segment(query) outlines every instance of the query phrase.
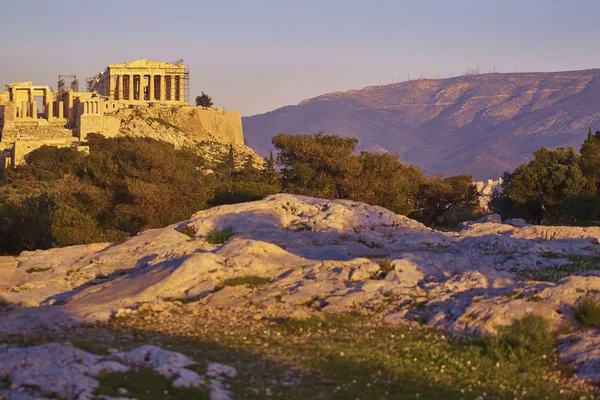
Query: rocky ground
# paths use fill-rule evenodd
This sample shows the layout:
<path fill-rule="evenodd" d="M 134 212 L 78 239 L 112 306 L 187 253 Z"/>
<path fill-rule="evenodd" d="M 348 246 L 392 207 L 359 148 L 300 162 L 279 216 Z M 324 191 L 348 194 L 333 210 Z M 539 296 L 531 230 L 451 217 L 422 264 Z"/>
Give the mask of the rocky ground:
<path fill-rule="evenodd" d="M 600 330 L 577 319 L 574 310 L 581 302 L 600 300 L 600 228 L 528 226 L 521 219 L 503 222 L 493 216 L 460 226 L 456 233 L 440 233 L 382 208 L 350 201 L 331 201 L 291 195 L 275 195 L 257 202 L 217 207 L 197 213 L 188 220 L 165 228 L 146 231 L 117 246 L 105 243 L 23 253 L 16 257 L 0 257 L 0 338 L 7 344 L 0 346 L 0 398 L 110 398 L 141 398 L 119 383 L 111 393 L 108 377 L 145 372 L 164 376 L 171 390 L 192 390 L 195 397 L 182 392 L 178 398 L 227 398 L 233 396 L 227 382 L 246 367 L 242 380 L 257 372 L 246 369 L 263 358 L 283 358 L 290 367 L 283 372 L 273 369 L 280 391 L 305 381 L 298 369 L 304 366 L 310 371 L 334 361 L 328 358 L 307 366 L 308 360 L 294 351 L 302 344 L 321 357 L 345 341 L 346 351 L 337 352 L 335 362 L 358 343 L 374 343 L 365 355 L 363 347 L 356 349 L 358 362 L 351 371 L 382 362 L 381 373 L 392 381 L 396 373 L 413 374 L 412 366 L 385 363 L 399 336 L 422 335 L 398 353 L 397 363 L 407 358 L 406 352 L 426 344 L 414 358 L 415 362 L 437 346 L 446 346 L 430 358 L 437 371 L 465 379 L 467 375 L 449 355 L 459 347 L 479 354 L 472 344 L 464 345 L 455 338 L 486 337 L 531 314 L 545 318 L 560 335 L 555 347 L 556 363 L 544 376 L 549 394 L 587 392 L 600 380 Z M 503 379 L 498 364 L 482 362 L 480 371 L 493 371 L 477 380 Z M 172 346 L 163 336 L 177 337 L 181 354 L 143 345 Z M 350 388 L 338 383 L 336 395 L 290 398 L 352 398 L 339 394 Z M 327 325 L 341 317 L 358 314 L 366 320 Z M 92 344 L 106 346 L 106 354 L 100 357 L 85 350 Z M 282 328 L 299 321 L 292 330 L 295 346 L 280 340 L 291 332 Z M 569 370 L 574 378 L 567 381 L 552 374 Z M 214 374 L 211 365 L 224 360 L 235 366 L 218 364 L 223 371 Z M 388 391 L 362 398 L 405 398 L 389 395 Z M 141 364 L 126 351 L 146 354 Z M 249 352 L 232 360 L 230 350 Z M 84 337 L 87 341 L 82 350 L 73 344 Z M 352 329 L 368 333 L 357 341 Z M 125 339 L 132 330 L 140 335 L 136 340 Z M 193 360 L 203 359 L 199 367 L 190 370 Z M 216 345 L 226 348 L 222 353 L 211 353 Z M 450 358 L 440 368 L 440 354 Z M 479 398 L 473 395 L 459 393 L 457 398 Z M 507 398 L 500 390 L 493 398 Z M 317 333 L 304 337 L 297 331 Z M 527 398 L 526 393 L 519 393 L 515 398 Z M 382 359 L 372 359 L 380 350 Z"/>

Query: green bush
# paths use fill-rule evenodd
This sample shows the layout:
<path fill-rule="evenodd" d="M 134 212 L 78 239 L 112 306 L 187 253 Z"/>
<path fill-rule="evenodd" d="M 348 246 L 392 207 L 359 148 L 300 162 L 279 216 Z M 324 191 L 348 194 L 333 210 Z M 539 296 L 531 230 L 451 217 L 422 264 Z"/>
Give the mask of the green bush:
<path fill-rule="evenodd" d="M 196 232 L 192 227 L 188 225 L 189 226 L 185 226 L 180 232 L 186 235 L 192 239 L 196 239 Z"/>
<path fill-rule="evenodd" d="M 52 236 L 54 245 L 59 246 L 66 246 L 78 244 L 85 244 L 94 242 L 99 239 L 99 233 L 93 218 L 72 207 L 66 205 L 62 205 L 50 214 L 50 232 Z"/>
<path fill-rule="evenodd" d="M 387 259 L 388 258 L 384 258 L 380 260 L 378 264 L 380 268 L 381 271 L 387 273 L 393 270 L 394 270 L 394 266 L 391 260 Z"/>
<path fill-rule="evenodd" d="M 206 237 L 207 242 L 211 244 L 223 244 L 236 234 L 231 228 L 227 228 L 222 230 L 209 232 Z"/>
<path fill-rule="evenodd" d="M 585 327 L 600 327 L 600 302 L 594 298 L 587 296 L 585 296 L 573 310 L 576 319 Z"/>
<path fill-rule="evenodd" d="M 239 277 L 227 279 L 223 281 L 220 285 L 216 286 L 214 290 L 218 291 L 226 287 L 244 286 L 250 288 L 255 288 L 270 282 L 272 280 L 268 277 L 252 276 L 246 276 L 242 277 Z"/>

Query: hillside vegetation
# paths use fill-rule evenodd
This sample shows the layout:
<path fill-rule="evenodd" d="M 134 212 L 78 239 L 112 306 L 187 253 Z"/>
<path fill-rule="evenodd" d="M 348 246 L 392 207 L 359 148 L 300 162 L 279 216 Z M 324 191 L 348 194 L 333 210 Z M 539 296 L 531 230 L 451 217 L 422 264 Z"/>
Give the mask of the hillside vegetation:
<path fill-rule="evenodd" d="M 590 128 L 586 139 L 583 143 L 579 154 L 573 147 L 560 147 L 555 150 L 542 147 L 533 153 L 533 160 L 516 168 L 514 172 L 504 174 L 501 193 L 495 193 L 490 205 L 497 212 L 506 217 L 521 217 L 533 223 L 542 224 L 600 225 L 600 130 L 593 134 Z"/>
<path fill-rule="evenodd" d="M 26 166 L 5 170 L 0 182 L 0 253 L 18 253 L 22 251 L 102 241 L 118 242 L 145 229 L 162 227 L 186 219 L 195 212 L 217 205 L 257 200 L 274 193 L 285 192 L 334 199 L 351 199 L 385 207 L 397 213 L 414 217 L 430 225 L 441 221 L 444 214 L 450 210 L 473 210 L 477 204 L 477 193 L 468 175 L 445 178 L 439 176 L 427 177 L 420 169 L 402 164 L 396 155 L 368 153 L 354 155 L 357 140 L 319 134 L 315 135 L 280 135 L 272 140 L 279 151 L 278 161 L 282 169 L 279 174 L 275 169 L 275 160 L 271 157 L 262 171 L 256 168 L 252 157 L 241 167 L 236 166 L 236 150 L 232 146 L 226 154 L 210 153 L 208 159 L 198 154 L 201 146 L 177 148 L 172 144 L 148 138 L 119 137 L 107 139 L 99 135 L 88 135 L 91 155 L 84 155 L 69 148 L 44 147 L 31 153 Z"/>
<path fill-rule="evenodd" d="M 559 146 L 579 146 L 585 137 L 585 128 L 600 124 L 600 70 L 547 73 L 490 74 L 434 80 L 423 79 L 394 84 L 326 94 L 264 114 L 243 118 L 246 143 L 265 155 L 270 148 L 271 137 L 282 132 L 290 134 L 322 131 L 326 133 L 359 138 L 361 150 L 383 149 L 398 153 L 403 163 L 419 166 L 427 172 L 442 172 L 447 175 L 471 173 L 476 180 L 498 177 L 522 163 L 531 159 L 532 152 L 543 145 L 552 148 Z"/>

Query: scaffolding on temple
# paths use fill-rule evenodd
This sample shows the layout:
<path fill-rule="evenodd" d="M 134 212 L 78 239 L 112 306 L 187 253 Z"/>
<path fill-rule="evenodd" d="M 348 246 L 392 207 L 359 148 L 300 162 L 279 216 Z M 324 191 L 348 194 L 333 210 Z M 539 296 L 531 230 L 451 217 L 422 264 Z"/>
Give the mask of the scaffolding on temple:
<path fill-rule="evenodd" d="M 189 66 L 185 66 L 185 70 L 183 75 L 184 85 L 184 101 L 189 104 L 190 100 L 189 88 L 190 86 L 190 75 Z M 185 64 L 184 63 L 183 59 L 178 60 L 169 64 L 179 67 Z M 178 69 L 176 70 L 167 70 L 167 72 L 170 72 L 175 75 L 180 73 Z"/>
<path fill-rule="evenodd" d="M 60 75 L 58 76 L 58 80 L 57 87 L 58 85 L 58 90 L 63 90 L 67 88 L 71 89 L 72 91 L 77 92 L 79 91 L 79 83 L 77 79 L 76 75 Z"/>

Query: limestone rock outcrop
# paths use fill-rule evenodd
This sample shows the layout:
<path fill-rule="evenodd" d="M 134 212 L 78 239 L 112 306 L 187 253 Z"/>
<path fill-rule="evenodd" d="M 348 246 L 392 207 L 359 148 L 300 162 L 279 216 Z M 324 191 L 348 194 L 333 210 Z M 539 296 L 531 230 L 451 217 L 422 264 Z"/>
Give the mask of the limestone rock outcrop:
<path fill-rule="evenodd" d="M 199 388 L 204 386 L 205 378 L 192 370 L 185 368 L 197 363 L 183 354 L 164 350 L 155 346 L 145 345 L 127 352 L 116 352 L 109 356 L 101 356 L 89 353 L 69 344 L 50 343 L 42 345 L 28 347 L 8 345 L 0 345 L 0 381 L 9 383 L 6 387 L 0 384 L 0 398 L 17 399 L 37 399 L 64 398 L 86 400 L 99 398 L 93 394 L 99 387 L 98 377 L 103 373 L 122 373 L 141 368 L 148 368 L 172 380 L 174 387 Z M 211 400 L 230 399 L 229 392 L 224 381 L 228 378 L 235 377 L 238 373 L 233 367 L 219 364 L 209 364 L 206 370 L 206 377 L 210 380 Z"/>
<path fill-rule="evenodd" d="M 600 227 L 587 228 L 525 225 L 515 222 L 511 226 L 491 217 L 465 226 L 458 232 L 445 233 L 434 231 L 411 219 L 397 215 L 383 208 L 346 200 L 325 200 L 280 193 L 255 202 L 216 207 L 196 213 L 188 220 L 163 228 L 143 232 L 119 245 L 97 244 L 23 253 L 17 257 L 0 257 L 0 297 L 10 306 L 0 307 L 1 332 L 17 333 L 27 329 L 53 328 L 126 316 L 149 309 L 161 309 L 178 300 L 191 300 L 198 307 L 243 308 L 251 304 L 258 314 L 289 317 L 298 313 L 336 313 L 360 310 L 392 323 L 415 321 L 457 333 L 493 334 L 498 326 L 506 325 L 531 313 L 543 316 L 557 329 L 568 326 L 579 329 L 572 307 L 585 297 L 600 300 L 600 274 L 592 261 L 600 257 Z M 599 362 L 599 356 L 592 350 L 600 334 L 595 330 L 588 330 L 577 348 L 572 340 L 559 348 L 563 359 L 585 378 L 600 378 L 600 373 L 590 366 Z M 225 243 L 217 244 L 207 238 L 220 235 Z M 255 285 L 230 284 L 254 279 Z"/>

